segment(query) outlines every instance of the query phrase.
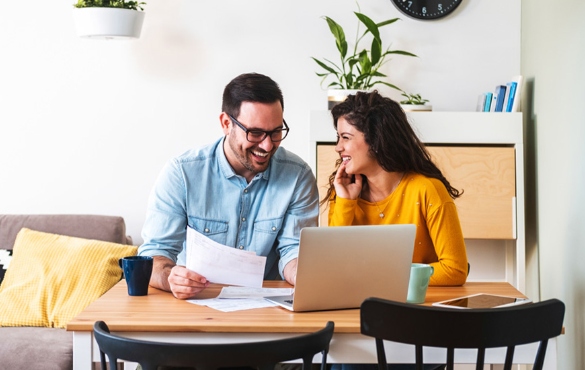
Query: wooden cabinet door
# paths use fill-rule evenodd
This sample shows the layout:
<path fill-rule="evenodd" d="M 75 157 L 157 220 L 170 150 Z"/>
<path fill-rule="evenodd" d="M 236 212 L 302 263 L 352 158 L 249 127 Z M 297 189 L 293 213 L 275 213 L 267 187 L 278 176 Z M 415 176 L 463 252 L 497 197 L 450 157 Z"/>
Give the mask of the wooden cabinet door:
<path fill-rule="evenodd" d="M 326 194 L 329 182 L 329 178 L 335 169 L 335 164 L 340 155 L 334 150 L 336 144 L 320 143 L 317 146 L 317 158 L 316 177 L 319 193 L 319 201 L 323 200 Z M 328 226 L 328 212 L 329 208 L 326 202 L 319 210 L 320 214 L 319 219 L 319 226 Z"/>
<path fill-rule="evenodd" d="M 457 206 L 464 237 L 471 239 L 516 239 L 515 204 L 516 191 L 515 174 L 515 149 L 510 147 L 448 146 L 427 146 L 435 164 L 439 167 L 452 186 L 465 193 L 455 201 Z"/>
<path fill-rule="evenodd" d="M 441 170 L 452 186 L 460 190 L 464 190 L 464 194 L 454 202 L 457 206 L 464 237 L 468 239 L 516 239 L 515 206 L 516 187 L 515 180 L 515 150 L 511 147 L 453 146 L 426 146 L 434 161 Z M 333 144 L 319 143 L 317 147 L 317 178 L 320 200 L 324 198 L 328 185 L 328 180 L 335 167 L 335 162 L 339 157 L 335 151 Z M 324 205 L 320 210 L 320 216 L 319 221 L 321 226 L 327 226 L 328 208 Z"/>

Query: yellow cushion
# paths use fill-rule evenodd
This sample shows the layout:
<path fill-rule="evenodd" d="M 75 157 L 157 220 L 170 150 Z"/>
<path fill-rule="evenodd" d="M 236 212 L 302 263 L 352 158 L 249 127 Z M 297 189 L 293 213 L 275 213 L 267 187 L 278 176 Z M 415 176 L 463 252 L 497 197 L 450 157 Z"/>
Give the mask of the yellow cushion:
<path fill-rule="evenodd" d="M 136 255 L 138 247 L 108 242 L 71 237 L 35 231 L 24 228 L 18 233 L 13 250 L 13 259 L 0 288 L 0 326 L 34 326 L 64 328 L 70 320 L 78 314 L 88 305 L 107 291 L 121 279 L 122 271 L 118 264 L 118 259 L 125 256 Z"/>

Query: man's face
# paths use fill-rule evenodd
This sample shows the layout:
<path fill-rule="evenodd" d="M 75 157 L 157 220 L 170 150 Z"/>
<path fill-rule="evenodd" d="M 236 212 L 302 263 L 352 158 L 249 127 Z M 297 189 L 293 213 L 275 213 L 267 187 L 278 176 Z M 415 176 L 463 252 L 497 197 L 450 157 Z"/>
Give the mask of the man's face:
<path fill-rule="evenodd" d="M 247 140 L 245 131 L 232 122 L 228 115 L 224 111 L 220 116 L 223 130 L 226 137 L 226 146 L 224 143 L 224 151 L 229 162 L 236 173 L 244 177 L 249 181 L 258 173 L 265 171 L 269 164 L 271 158 L 280 144 L 280 142 L 273 143 L 269 135 L 261 143 L 254 143 Z M 270 103 L 242 102 L 240 109 L 240 113 L 238 117 L 233 117 L 239 121 L 247 130 L 253 130 L 272 131 L 283 127 L 283 113 L 280 102 Z"/>

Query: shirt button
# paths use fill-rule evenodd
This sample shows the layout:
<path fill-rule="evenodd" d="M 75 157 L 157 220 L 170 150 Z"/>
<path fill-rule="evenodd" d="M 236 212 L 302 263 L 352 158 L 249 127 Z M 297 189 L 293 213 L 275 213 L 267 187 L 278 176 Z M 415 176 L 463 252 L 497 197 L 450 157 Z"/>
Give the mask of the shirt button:
<path fill-rule="evenodd" d="M 273 231 L 276 231 L 276 227 L 274 225 L 272 228 Z"/>
<path fill-rule="evenodd" d="M 244 248 L 244 246 L 240 245 L 239 248 L 241 250 L 245 249 Z"/>
<path fill-rule="evenodd" d="M 242 217 L 242 221 L 246 221 L 246 218 L 244 217 Z"/>
<path fill-rule="evenodd" d="M 248 191 L 248 189 L 244 189 L 244 193 L 247 193 Z"/>
<path fill-rule="evenodd" d="M 207 233 L 209 233 L 210 230 L 207 228 L 206 228 L 203 230 Z"/>

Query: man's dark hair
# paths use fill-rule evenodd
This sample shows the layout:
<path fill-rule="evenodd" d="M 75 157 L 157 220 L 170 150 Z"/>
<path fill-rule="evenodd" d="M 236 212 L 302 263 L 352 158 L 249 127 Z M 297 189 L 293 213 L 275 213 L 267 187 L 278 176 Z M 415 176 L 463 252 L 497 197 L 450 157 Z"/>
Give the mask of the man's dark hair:
<path fill-rule="evenodd" d="M 246 73 L 238 76 L 226 85 L 223 94 L 222 107 L 222 111 L 227 113 L 237 118 L 239 115 L 242 102 L 246 101 L 250 102 L 269 103 L 280 102 L 282 109 L 284 109 L 283 95 L 277 83 L 270 78 L 264 75 L 256 73 Z"/>

